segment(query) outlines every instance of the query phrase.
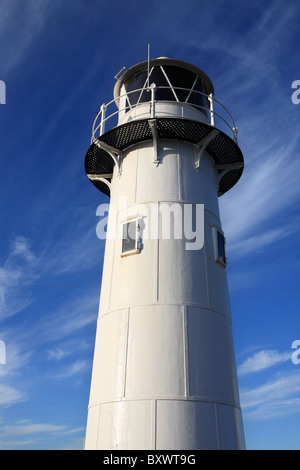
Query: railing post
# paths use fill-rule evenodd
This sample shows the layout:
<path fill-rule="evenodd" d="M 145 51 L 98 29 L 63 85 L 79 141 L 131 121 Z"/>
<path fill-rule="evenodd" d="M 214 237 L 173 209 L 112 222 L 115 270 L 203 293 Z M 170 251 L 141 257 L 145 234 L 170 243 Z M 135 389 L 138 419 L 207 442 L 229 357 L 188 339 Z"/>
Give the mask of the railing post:
<path fill-rule="evenodd" d="M 211 125 L 213 126 L 215 125 L 214 116 L 213 99 L 213 97 L 212 92 L 208 97 L 208 98 L 210 105 L 210 117 Z"/>
<path fill-rule="evenodd" d="M 234 139 L 235 143 L 238 143 L 237 135 L 238 133 L 238 129 L 237 127 L 233 127 L 232 131 L 233 129 Z"/>
<path fill-rule="evenodd" d="M 151 95 L 150 112 L 152 120 L 154 117 L 155 119 L 155 100 L 156 84 L 154 83 L 152 83 L 150 87 L 151 91 Z"/>
<path fill-rule="evenodd" d="M 106 108 L 105 104 L 102 104 L 100 110 L 101 115 L 100 132 L 100 136 L 102 136 L 105 131 L 105 120 Z"/>

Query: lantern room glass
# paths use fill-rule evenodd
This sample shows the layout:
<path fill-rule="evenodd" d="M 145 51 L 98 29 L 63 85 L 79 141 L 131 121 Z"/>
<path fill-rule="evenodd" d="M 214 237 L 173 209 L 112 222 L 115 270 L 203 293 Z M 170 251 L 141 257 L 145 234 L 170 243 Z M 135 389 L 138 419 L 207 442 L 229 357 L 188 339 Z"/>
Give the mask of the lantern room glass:
<path fill-rule="evenodd" d="M 141 103 L 150 101 L 150 93 L 146 88 L 154 82 L 156 86 L 155 101 L 176 101 L 190 104 L 198 109 L 208 117 L 209 115 L 209 104 L 207 96 L 207 91 L 202 79 L 191 71 L 177 66 L 168 65 L 162 66 L 155 66 L 150 69 L 148 78 L 146 69 L 138 72 L 130 76 L 124 83 L 126 94 L 127 92 L 128 108 L 133 107 Z"/>

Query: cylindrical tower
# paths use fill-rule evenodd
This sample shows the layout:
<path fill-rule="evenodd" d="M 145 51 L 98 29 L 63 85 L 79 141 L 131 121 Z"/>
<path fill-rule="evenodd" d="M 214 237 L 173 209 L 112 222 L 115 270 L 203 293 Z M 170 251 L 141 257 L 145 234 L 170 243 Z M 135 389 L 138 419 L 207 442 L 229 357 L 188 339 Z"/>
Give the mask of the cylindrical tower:
<path fill-rule="evenodd" d="M 239 399 L 226 272 L 225 239 L 219 215 L 218 198 L 237 182 L 243 172 L 243 157 L 236 140 L 236 128 L 229 113 L 214 97 L 213 85 L 205 73 L 189 63 L 163 57 L 138 64 L 118 74 L 112 103 L 102 105 L 94 123 L 92 141 L 85 160 L 85 168 L 89 178 L 98 189 L 111 197 L 107 234 L 85 444 L 86 449 L 142 449 L 153 450 L 244 449 L 243 429 Z M 112 104 L 117 104 L 117 113 L 109 109 Z M 108 126 L 116 115 L 119 121 Z"/>

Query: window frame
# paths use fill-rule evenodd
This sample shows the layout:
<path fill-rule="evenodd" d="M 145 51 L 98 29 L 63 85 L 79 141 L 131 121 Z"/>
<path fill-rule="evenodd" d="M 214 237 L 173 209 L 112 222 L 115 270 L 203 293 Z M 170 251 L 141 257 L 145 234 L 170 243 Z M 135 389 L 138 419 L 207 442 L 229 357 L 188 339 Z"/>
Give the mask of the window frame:
<path fill-rule="evenodd" d="M 121 232 L 121 258 L 126 257 L 131 255 L 140 253 L 141 240 L 140 233 L 140 219 L 136 217 L 132 218 L 121 221 L 121 227 L 122 225 Z M 134 222 L 136 223 L 135 234 L 136 234 L 134 248 L 130 250 L 126 251 L 123 251 L 123 244 L 124 236 L 123 238 L 124 230 L 124 226 L 132 223 Z M 128 235 L 128 231 L 127 229 L 127 233 Z"/>
<path fill-rule="evenodd" d="M 214 254 L 215 262 L 221 265 L 222 267 L 226 267 L 227 263 L 226 250 L 225 246 L 226 244 L 226 239 L 224 233 L 220 228 L 216 226 L 212 226 L 213 238 Z M 224 259 L 223 261 L 222 256 L 220 256 L 219 247 L 219 243 L 218 234 L 221 235 L 223 242 Z"/>

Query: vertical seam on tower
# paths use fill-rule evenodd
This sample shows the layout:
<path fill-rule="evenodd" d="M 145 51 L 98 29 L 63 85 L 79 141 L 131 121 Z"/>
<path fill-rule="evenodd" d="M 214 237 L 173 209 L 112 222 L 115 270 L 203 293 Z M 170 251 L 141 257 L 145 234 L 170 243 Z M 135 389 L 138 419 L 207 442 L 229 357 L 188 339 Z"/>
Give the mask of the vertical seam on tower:
<path fill-rule="evenodd" d="M 124 379 L 123 394 L 123 398 L 125 398 L 126 394 L 126 388 L 127 370 L 128 353 L 129 339 L 129 327 L 130 311 L 130 307 L 128 307 L 127 310 L 127 317 L 126 336 L 125 357 L 124 364 Z"/>
<path fill-rule="evenodd" d="M 179 153 L 179 145 L 178 142 L 176 146 L 177 154 L 177 169 L 178 187 L 178 200 L 181 201 L 182 199 L 182 180 L 181 175 L 181 159 Z"/>
<path fill-rule="evenodd" d="M 154 408 L 153 412 L 154 418 L 154 437 L 153 447 L 155 451 L 157 447 L 157 401 L 155 398 L 154 403 Z"/>
<path fill-rule="evenodd" d="M 205 237 L 205 231 L 204 234 L 204 243 L 203 247 L 204 253 L 204 259 L 205 273 L 206 289 L 207 301 L 207 305 L 210 309 L 210 303 L 209 284 L 208 279 L 207 260 L 206 242 Z M 204 209 L 204 230 L 206 226 L 205 221 L 206 217 L 205 206 Z M 209 230 L 211 230 L 211 228 L 209 225 Z"/>
<path fill-rule="evenodd" d="M 101 413 L 101 403 L 99 406 L 98 418 L 97 429 L 96 446 L 96 450 L 98 450 L 99 434 L 100 425 Z"/>
<path fill-rule="evenodd" d="M 114 240 L 113 249 L 112 264 L 110 277 L 111 277 L 110 281 L 109 294 L 109 301 L 108 310 L 112 309 L 111 308 L 111 303 L 112 285 L 113 275 L 114 261 L 116 246 L 116 242 L 118 238 L 119 237 L 115 237 Z M 115 223 L 115 234 L 119 233 L 117 232 L 118 228 L 119 212 L 117 212 L 117 215 Z M 105 258 L 105 253 L 104 256 Z"/>
<path fill-rule="evenodd" d="M 186 399 L 189 395 L 189 379 L 188 358 L 188 350 L 187 329 L 187 309 L 185 305 L 183 305 L 183 343 L 184 363 L 184 391 Z"/>
<path fill-rule="evenodd" d="M 236 359 L 235 359 L 233 342 L 231 332 L 231 328 L 230 321 L 226 315 L 225 319 L 226 339 L 225 337 L 226 345 L 226 349 L 230 351 L 231 351 L 231 355 L 230 360 L 232 365 L 233 363 L 235 367 L 231 367 L 230 370 L 230 385 L 231 399 L 232 403 L 239 404 L 239 395 L 236 396 L 235 392 L 236 386 L 235 388 L 235 384 L 237 384 L 237 376 L 232 372 L 237 369 L 236 368 Z M 237 386 L 237 390 L 238 392 L 238 388 Z"/>
<path fill-rule="evenodd" d="M 134 200 L 136 204 L 137 201 L 137 187 L 138 175 L 138 171 L 139 155 L 139 149 L 137 149 L 136 154 L 136 172 L 135 185 L 135 189 Z"/>
<path fill-rule="evenodd" d="M 157 266 L 156 271 L 157 271 L 156 280 L 156 302 L 159 302 L 159 248 L 160 230 L 160 201 L 158 201 L 157 208 L 158 212 L 157 217 L 158 226 L 157 231 L 158 229 L 157 244 L 157 253 L 156 262 Z"/>
<path fill-rule="evenodd" d="M 214 405 L 215 416 L 216 430 L 217 440 L 218 450 L 220 450 L 220 443 L 219 432 L 218 421 L 217 404 Z"/>

